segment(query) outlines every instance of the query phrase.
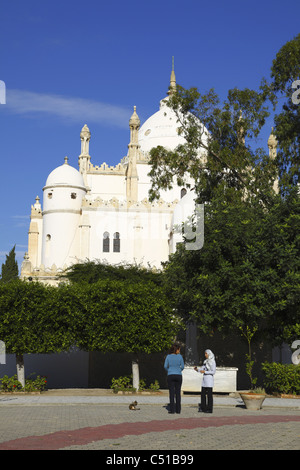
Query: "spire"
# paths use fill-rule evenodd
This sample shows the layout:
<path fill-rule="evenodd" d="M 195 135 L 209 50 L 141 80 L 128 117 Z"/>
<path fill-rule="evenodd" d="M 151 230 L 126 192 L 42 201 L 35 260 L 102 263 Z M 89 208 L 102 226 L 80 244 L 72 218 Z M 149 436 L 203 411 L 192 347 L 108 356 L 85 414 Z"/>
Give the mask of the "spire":
<path fill-rule="evenodd" d="M 134 106 L 134 111 L 129 121 L 130 133 L 130 142 L 128 146 L 128 165 L 126 173 L 126 189 L 127 201 L 128 205 L 138 200 L 138 183 L 137 164 L 137 160 L 139 149 L 138 137 L 138 133 L 140 126 L 140 120 L 136 112 L 136 106 Z"/>
<path fill-rule="evenodd" d="M 134 111 L 129 121 L 129 125 L 130 127 L 139 128 L 140 124 L 140 120 L 136 112 L 136 106 L 134 106 Z"/>
<path fill-rule="evenodd" d="M 174 68 L 174 55 L 172 58 L 172 69 L 170 79 L 170 85 L 169 89 L 168 94 L 171 95 L 176 92 L 176 80 Z"/>
<path fill-rule="evenodd" d="M 90 162 L 91 158 L 89 154 L 89 144 L 91 136 L 91 133 L 86 123 L 81 130 L 80 134 L 81 144 L 81 154 L 80 154 L 78 159 L 79 169 L 80 172 L 83 176 L 84 182 L 87 188 L 87 179 L 86 175 L 90 168 Z"/>
<path fill-rule="evenodd" d="M 35 201 L 34 208 L 38 210 L 42 210 L 41 209 L 40 199 L 39 196 L 36 196 Z"/>
<path fill-rule="evenodd" d="M 80 134 L 81 144 L 81 155 L 89 155 L 89 143 L 91 136 L 90 130 L 89 129 L 87 125 L 85 124 L 82 129 Z"/>

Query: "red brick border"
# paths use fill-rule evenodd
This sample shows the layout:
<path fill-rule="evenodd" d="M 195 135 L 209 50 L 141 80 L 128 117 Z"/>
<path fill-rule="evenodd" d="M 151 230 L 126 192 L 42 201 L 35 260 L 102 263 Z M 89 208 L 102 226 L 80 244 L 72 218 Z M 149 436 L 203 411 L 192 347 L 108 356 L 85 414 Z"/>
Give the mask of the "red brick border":
<path fill-rule="evenodd" d="M 30 436 L 4 442 L 0 444 L 0 450 L 57 450 L 74 445 L 85 445 L 91 442 L 106 439 L 115 439 L 120 438 L 126 435 L 139 435 L 154 432 L 162 432 L 172 430 L 193 429 L 197 428 L 218 427 L 227 425 L 232 426 L 236 425 L 259 424 L 275 423 L 295 421 L 300 421 L 300 416 L 281 416 L 277 415 L 261 416 L 250 415 L 252 416 L 230 417 L 214 417 L 180 418 L 172 420 L 155 420 L 147 422 L 141 422 L 114 424 L 105 425 L 97 427 L 87 427 L 74 430 L 69 430 L 59 431 L 49 434 L 37 436 Z"/>

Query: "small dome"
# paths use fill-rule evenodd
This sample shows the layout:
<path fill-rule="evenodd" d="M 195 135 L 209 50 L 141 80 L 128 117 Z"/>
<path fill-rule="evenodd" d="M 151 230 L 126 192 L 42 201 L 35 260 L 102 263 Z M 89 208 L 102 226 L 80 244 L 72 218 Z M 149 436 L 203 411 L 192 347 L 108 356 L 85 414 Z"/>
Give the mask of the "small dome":
<path fill-rule="evenodd" d="M 67 159 L 65 159 L 65 163 L 52 171 L 49 175 L 46 182 L 46 187 L 50 186 L 54 186 L 67 185 L 85 188 L 83 178 L 79 171 L 74 168 L 67 163 Z"/>

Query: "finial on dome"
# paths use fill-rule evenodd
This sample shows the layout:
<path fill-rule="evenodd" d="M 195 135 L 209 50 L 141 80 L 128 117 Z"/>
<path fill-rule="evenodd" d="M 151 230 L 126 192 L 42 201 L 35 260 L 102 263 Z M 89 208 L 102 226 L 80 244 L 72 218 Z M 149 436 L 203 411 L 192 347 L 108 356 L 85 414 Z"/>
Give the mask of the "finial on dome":
<path fill-rule="evenodd" d="M 64 164 L 67 164 L 68 166 L 68 158 L 66 155 L 64 159 Z"/>
<path fill-rule="evenodd" d="M 169 89 L 168 94 L 171 95 L 174 93 L 176 93 L 176 80 L 174 68 L 174 56 L 172 56 L 172 68 L 170 80 L 170 85 Z"/>

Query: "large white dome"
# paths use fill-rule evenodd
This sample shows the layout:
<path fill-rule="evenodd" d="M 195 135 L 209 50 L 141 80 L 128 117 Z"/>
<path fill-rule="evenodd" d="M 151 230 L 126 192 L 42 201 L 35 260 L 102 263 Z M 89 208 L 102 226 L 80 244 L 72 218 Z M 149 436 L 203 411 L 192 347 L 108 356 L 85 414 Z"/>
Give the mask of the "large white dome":
<path fill-rule="evenodd" d="M 138 139 L 141 151 L 145 153 L 149 152 L 153 147 L 162 146 L 169 150 L 175 150 L 177 146 L 186 142 L 184 137 L 178 133 L 181 125 L 174 111 L 167 104 L 168 96 L 166 98 L 160 101 L 160 107 L 159 111 L 149 117 L 141 127 L 138 134 Z M 203 138 L 206 140 L 208 136 L 208 131 L 199 120 L 199 126 L 202 127 L 203 133 Z M 200 158 L 205 157 L 205 150 L 200 148 L 197 153 Z"/>
<path fill-rule="evenodd" d="M 149 152 L 154 147 L 159 145 L 173 151 L 179 144 L 183 144 L 186 140 L 178 134 L 178 129 L 180 126 L 175 113 L 172 109 L 168 107 L 166 101 L 168 97 L 160 102 L 160 108 L 158 112 L 149 117 L 141 127 L 138 136 L 139 144 L 142 152 Z"/>
<path fill-rule="evenodd" d="M 79 187 L 84 189 L 85 187 L 82 175 L 81 176 L 80 172 L 66 162 L 52 171 L 49 175 L 46 182 L 46 187 L 51 186 L 61 186 L 66 185 L 74 187 Z"/>

